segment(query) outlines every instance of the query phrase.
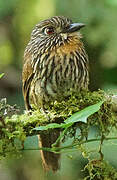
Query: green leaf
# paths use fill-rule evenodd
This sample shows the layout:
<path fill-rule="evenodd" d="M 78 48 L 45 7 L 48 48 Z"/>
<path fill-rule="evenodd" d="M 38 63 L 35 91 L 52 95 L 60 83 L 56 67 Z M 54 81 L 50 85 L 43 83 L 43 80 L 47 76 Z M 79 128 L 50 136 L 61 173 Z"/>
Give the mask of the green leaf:
<path fill-rule="evenodd" d="M 50 123 L 52 124 L 49 124 L 45 126 L 40 126 L 33 129 L 34 130 L 41 131 L 50 129 L 59 128 L 65 128 L 67 125 L 64 123 L 59 124 L 55 123 Z"/>
<path fill-rule="evenodd" d="M 100 107 L 103 103 L 103 101 L 99 102 L 99 103 L 89 106 L 82 110 L 73 114 L 72 116 L 68 118 L 64 121 L 66 124 L 78 122 L 82 122 L 86 123 L 88 117 L 96 112 L 100 109 Z"/>
<path fill-rule="evenodd" d="M 59 128 L 66 128 L 71 126 L 76 122 L 82 122 L 87 123 L 87 118 L 91 115 L 98 111 L 100 108 L 100 107 L 103 103 L 103 101 L 102 101 L 98 103 L 87 107 L 84 109 L 80 111 L 75 113 L 70 117 L 65 120 L 64 123 L 59 124 L 55 123 L 52 123 L 45 126 L 40 126 L 33 129 L 34 130 L 41 131 L 50 129 Z"/>
<path fill-rule="evenodd" d="M 0 76 L 1 79 L 4 75 L 4 73 L 1 73 Z"/>

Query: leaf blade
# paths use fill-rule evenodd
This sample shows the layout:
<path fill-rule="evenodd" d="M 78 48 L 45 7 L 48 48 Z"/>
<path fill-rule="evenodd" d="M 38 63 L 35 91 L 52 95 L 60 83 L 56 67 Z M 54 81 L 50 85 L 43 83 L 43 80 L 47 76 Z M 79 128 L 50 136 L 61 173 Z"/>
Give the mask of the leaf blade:
<path fill-rule="evenodd" d="M 88 117 L 93 114 L 99 110 L 101 105 L 102 105 L 104 101 L 100 101 L 99 103 L 89 106 L 80 111 L 75 113 L 70 117 L 68 118 L 64 121 L 66 124 L 78 122 L 83 122 L 86 123 Z M 80 118 L 80 121 L 79 120 Z"/>
<path fill-rule="evenodd" d="M 4 73 L 1 73 L 0 76 L 1 79 L 4 75 Z"/>

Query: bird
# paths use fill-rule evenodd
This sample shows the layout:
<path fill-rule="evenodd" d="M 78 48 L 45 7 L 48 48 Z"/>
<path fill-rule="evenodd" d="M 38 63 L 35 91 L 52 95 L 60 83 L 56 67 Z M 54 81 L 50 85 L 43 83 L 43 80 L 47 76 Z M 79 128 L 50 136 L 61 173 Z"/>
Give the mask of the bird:
<path fill-rule="evenodd" d="M 55 101 L 60 101 L 60 96 L 64 98 L 68 92 L 69 93 L 72 90 L 79 93 L 83 89 L 88 89 L 89 81 L 89 65 L 88 56 L 85 50 L 84 45 L 82 41 L 82 36 L 79 30 L 86 25 L 83 23 L 73 23 L 71 19 L 63 16 L 55 16 L 44 20 L 43 20 L 36 25 L 32 31 L 31 36 L 29 42 L 26 47 L 24 54 L 22 76 L 22 86 L 24 99 L 26 110 L 31 110 L 34 104 L 38 109 L 42 109 L 46 114 L 47 105 Z M 53 170 L 55 173 L 60 167 L 60 162 L 59 164 L 60 155 L 53 152 L 41 151 L 41 155 L 44 169 L 48 171 L 49 170 Z M 48 132 L 39 134 L 39 147 L 51 147 L 52 144 L 56 142 L 57 139 L 60 135 L 60 130 L 54 129 L 50 132 Z"/>

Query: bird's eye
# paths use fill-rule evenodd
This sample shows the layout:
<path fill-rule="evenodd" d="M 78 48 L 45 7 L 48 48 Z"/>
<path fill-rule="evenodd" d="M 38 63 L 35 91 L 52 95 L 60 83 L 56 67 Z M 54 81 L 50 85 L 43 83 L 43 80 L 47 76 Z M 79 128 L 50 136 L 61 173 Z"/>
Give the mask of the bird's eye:
<path fill-rule="evenodd" d="M 46 35 L 50 35 L 54 33 L 54 28 L 53 27 L 49 27 L 44 29 L 46 30 L 44 31 Z"/>

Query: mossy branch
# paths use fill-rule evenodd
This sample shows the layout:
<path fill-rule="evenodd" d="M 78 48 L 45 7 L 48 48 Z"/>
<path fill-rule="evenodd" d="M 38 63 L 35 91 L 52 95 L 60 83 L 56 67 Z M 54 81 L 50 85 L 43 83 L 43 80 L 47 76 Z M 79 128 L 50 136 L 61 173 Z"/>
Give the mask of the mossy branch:
<path fill-rule="evenodd" d="M 23 144 L 27 136 L 37 135 L 38 134 L 44 132 L 46 133 L 54 128 L 58 128 L 61 130 L 61 134 L 57 140 L 52 146 L 51 148 L 47 148 L 29 149 L 27 150 L 38 150 L 40 149 L 57 153 L 66 152 L 70 149 L 72 150 L 75 148 L 80 147 L 81 151 L 86 154 L 84 149 L 82 149 L 82 145 L 88 143 L 97 141 L 100 142 L 100 150 L 99 148 L 100 157 L 103 157 L 103 154 L 101 148 L 102 144 L 104 140 L 112 140 L 117 139 L 117 136 L 112 137 L 111 134 L 112 129 L 117 129 L 117 96 L 113 95 L 108 95 L 100 90 L 96 92 L 82 91 L 77 93 L 71 92 L 68 97 L 60 102 L 56 101 L 48 106 L 48 110 L 46 116 L 42 111 L 35 108 L 31 113 L 27 112 L 20 114 L 20 110 L 15 106 L 11 106 L 7 104 L 6 99 L 2 99 L 0 102 L 0 154 L 1 158 L 11 155 L 11 153 L 16 155 L 19 152 L 25 150 Z M 90 158 L 86 168 L 88 169 L 90 176 L 92 176 L 92 172 L 95 168 L 94 162 L 96 162 L 96 167 L 99 163 L 101 168 L 105 169 L 105 161 L 103 161 L 103 158 L 100 158 L 100 160 L 91 161 Z M 95 138 L 88 139 L 89 128 L 93 126 L 98 126 L 98 133 Z M 62 142 L 65 142 L 68 138 L 72 138 L 73 142 L 69 145 L 62 145 Z M 21 147 L 18 147 L 16 142 L 17 138 L 21 143 Z M 61 147 L 56 147 L 59 141 L 61 141 Z M 116 177 L 116 173 L 113 169 L 114 176 Z M 76 131 L 80 129 L 79 133 Z M 79 116 L 79 114 L 82 115 L 84 116 Z M 107 172 L 110 173 L 110 171 Z"/>
<path fill-rule="evenodd" d="M 78 143 L 82 143 L 82 139 L 87 136 L 88 136 L 88 128 L 95 125 L 99 127 L 100 130 L 99 135 L 99 137 L 102 133 L 105 138 L 103 139 L 106 139 L 106 137 L 109 133 L 112 127 L 117 128 L 116 112 L 117 101 L 117 97 L 112 95 L 107 95 L 102 91 L 101 90 L 96 92 L 85 91 L 81 91 L 81 92 L 76 94 L 76 93 L 71 92 L 71 93 L 66 99 L 61 102 L 55 102 L 49 106 L 48 105 L 48 110 L 47 114 L 50 118 L 49 122 L 48 120 L 44 113 L 36 109 L 30 114 L 28 113 L 30 112 L 24 112 L 24 114 L 18 114 L 19 110 L 15 106 L 11 106 L 7 104 L 5 99 L 2 99 L 0 103 L 0 127 L 1 125 L 0 132 L 1 140 L 6 149 L 7 149 L 7 145 L 4 145 L 5 141 L 7 141 L 11 140 L 12 144 L 16 138 L 23 142 L 27 136 L 37 135 L 38 134 L 42 132 L 37 130 L 35 131 L 34 132 L 34 127 L 47 126 L 48 123 L 50 127 L 49 131 L 53 128 L 57 128 L 53 126 L 55 125 L 53 124 L 58 123 L 61 128 L 62 131 L 64 129 L 64 130 L 60 136 L 55 144 L 53 144 L 52 148 L 56 146 L 56 145 L 60 140 L 64 141 L 69 137 L 74 137 L 74 139 L 78 139 Z M 101 107 L 99 111 L 95 113 L 88 117 L 86 124 L 82 123 L 82 122 L 83 121 L 74 123 L 69 126 L 65 127 L 65 129 L 63 128 L 65 126 L 60 126 L 60 123 L 62 123 L 73 114 L 82 110 L 87 107 L 97 103 L 101 101 L 102 101 L 104 102 Z M 76 137 L 75 138 L 76 132 L 76 131 L 79 127 L 81 131 L 80 138 Z M 75 143 L 71 145 L 75 147 Z M 86 142 L 90 142 L 87 139 Z M 2 148 L 1 146 L 1 150 L 4 151 Z"/>

